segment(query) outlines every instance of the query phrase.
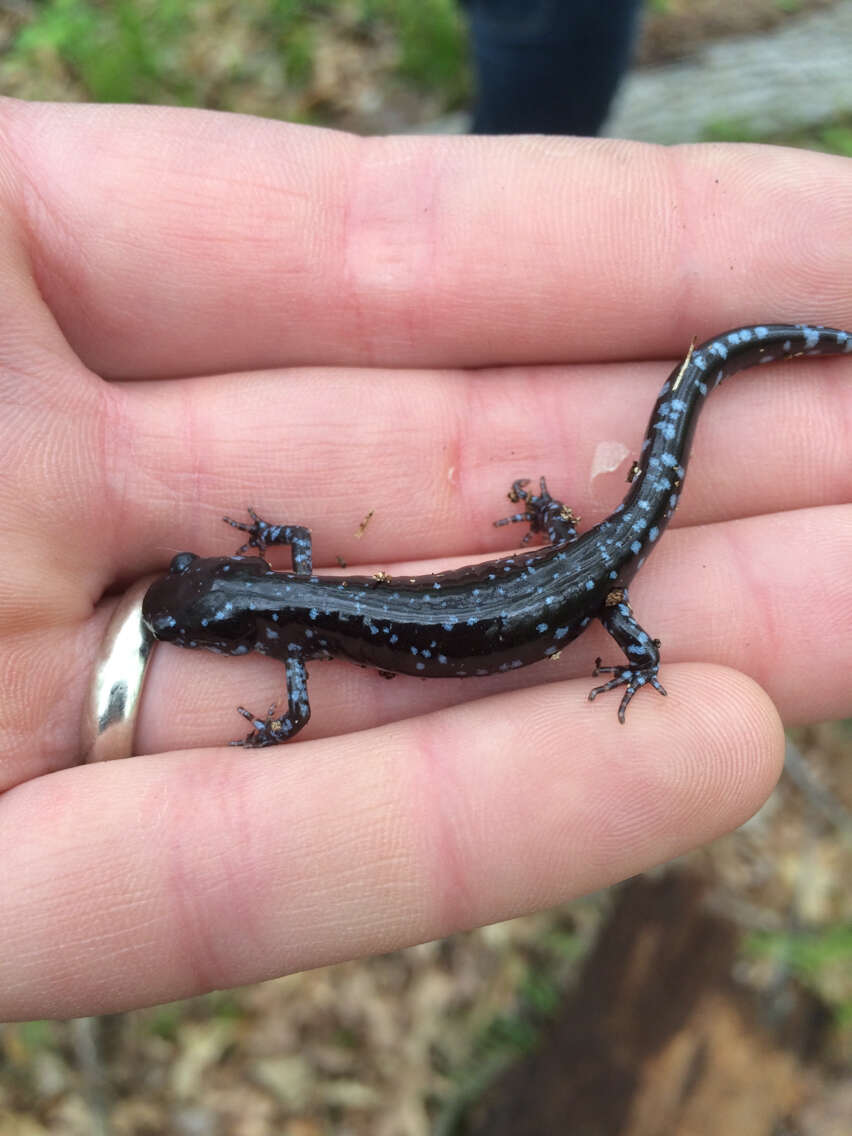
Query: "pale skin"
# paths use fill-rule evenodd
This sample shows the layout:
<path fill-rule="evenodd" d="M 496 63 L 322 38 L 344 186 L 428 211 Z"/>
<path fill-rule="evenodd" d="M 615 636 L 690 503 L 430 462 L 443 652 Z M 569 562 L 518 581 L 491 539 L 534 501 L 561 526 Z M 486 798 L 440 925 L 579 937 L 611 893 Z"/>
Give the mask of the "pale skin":
<path fill-rule="evenodd" d="M 226 555 L 239 543 L 219 519 L 254 505 L 265 518 L 312 526 L 315 563 L 423 573 L 506 548 L 520 532 L 492 528 L 514 478 L 547 475 L 550 488 L 591 524 L 618 502 L 658 387 L 691 340 L 754 321 L 804 320 L 852 328 L 852 162 L 836 157 L 742 145 L 661 149 L 610 142 L 546 139 L 361 139 L 263 121 L 166 109 L 47 107 L 0 101 L 0 120 L 0 692 L 0 1021 L 117 1011 L 402 946 L 558 903 L 626 877 L 731 830 L 762 804 L 779 774 L 785 722 L 848 716 L 852 667 L 852 358 L 795 362 L 738 375 L 707 403 L 674 524 L 630 592 L 638 618 L 663 644 L 662 678 L 670 697 L 640 692 L 621 727 L 615 694 L 587 702 L 594 656 L 617 662 L 617 651 L 595 627 L 552 662 L 485 680 L 388 681 L 338 661 L 310 666 L 311 724 L 293 744 L 253 753 L 221 744 L 245 731 L 236 704 L 262 711 L 281 694 L 281 665 L 160 647 L 152 663 L 132 760 L 80 766 L 81 717 L 96 650 L 121 585 L 164 568 L 176 551 Z M 603 443 L 614 443 L 618 469 L 598 477 Z"/>

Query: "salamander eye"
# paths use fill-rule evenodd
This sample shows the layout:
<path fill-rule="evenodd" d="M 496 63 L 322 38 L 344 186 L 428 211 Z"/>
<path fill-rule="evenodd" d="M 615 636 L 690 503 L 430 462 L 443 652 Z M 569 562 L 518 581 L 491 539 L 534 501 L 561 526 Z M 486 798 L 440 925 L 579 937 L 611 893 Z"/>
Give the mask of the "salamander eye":
<path fill-rule="evenodd" d="M 186 571 L 190 566 L 199 557 L 195 554 L 186 552 L 175 555 L 170 564 L 169 569 L 169 574 L 180 574 Z"/>

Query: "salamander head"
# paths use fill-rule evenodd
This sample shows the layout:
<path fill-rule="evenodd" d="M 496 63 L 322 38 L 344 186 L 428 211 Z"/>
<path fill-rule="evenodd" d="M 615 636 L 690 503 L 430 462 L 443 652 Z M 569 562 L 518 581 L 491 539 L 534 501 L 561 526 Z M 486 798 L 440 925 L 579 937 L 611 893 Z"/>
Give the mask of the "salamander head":
<path fill-rule="evenodd" d="M 203 647 L 209 650 L 233 654 L 242 654 L 250 650 L 256 633 L 254 614 L 245 602 L 244 584 L 240 582 L 242 576 L 255 574 L 252 570 L 257 558 L 246 561 L 229 558 L 201 558 L 191 553 L 179 553 L 171 562 L 168 574 L 155 581 L 148 590 L 143 600 L 142 619 L 158 640 L 188 647 Z"/>

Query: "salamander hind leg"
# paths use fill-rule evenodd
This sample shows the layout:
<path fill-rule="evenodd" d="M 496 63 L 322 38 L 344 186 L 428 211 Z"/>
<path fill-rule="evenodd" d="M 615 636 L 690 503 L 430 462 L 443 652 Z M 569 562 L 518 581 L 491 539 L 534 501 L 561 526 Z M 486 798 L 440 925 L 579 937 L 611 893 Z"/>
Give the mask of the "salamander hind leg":
<path fill-rule="evenodd" d="M 306 725 L 310 717 L 310 708 L 307 692 L 307 672 L 303 660 L 299 658 L 285 660 L 287 710 L 285 714 L 276 714 L 276 705 L 270 707 L 264 719 L 257 718 L 243 707 L 238 707 L 238 712 L 252 724 L 254 730 L 243 739 L 232 741 L 229 745 L 250 748 L 257 748 L 275 745 L 291 739 Z"/>
<path fill-rule="evenodd" d="M 523 502 L 524 510 L 513 515 L 494 522 L 495 528 L 514 523 L 529 523 L 529 530 L 522 539 L 522 544 L 527 544 L 533 534 L 546 533 L 551 543 L 556 544 L 571 542 L 577 539 L 576 526 L 581 519 L 570 507 L 551 496 L 547 488 L 545 477 L 541 476 L 540 481 L 540 489 L 538 494 L 533 494 L 525 488 L 530 482 L 526 479 L 519 479 L 514 482 L 508 494 L 509 500 L 514 503 Z"/>
<path fill-rule="evenodd" d="M 657 678 L 660 657 L 658 640 L 652 639 L 640 626 L 634 618 L 629 602 L 627 588 L 614 588 L 607 598 L 604 613 L 600 616 L 602 624 L 627 656 L 627 664 L 620 666 L 601 666 L 601 658 L 596 659 L 594 675 L 611 674 L 615 677 L 590 691 L 588 698 L 593 701 L 597 695 L 623 685 L 626 689 L 618 710 L 619 721 L 623 724 L 625 720 L 625 711 L 634 694 L 648 683 L 662 695 L 667 693 Z"/>
<path fill-rule="evenodd" d="M 291 546 L 293 571 L 297 575 L 310 576 L 312 572 L 312 546 L 310 530 L 304 526 L 292 525 L 273 525 L 261 519 L 251 507 L 248 511 L 253 523 L 240 522 L 227 517 L 222 518 L 227 524 L 248 534 L 250 539 L 237 550 L 236 556 L 251 548 L 256 548 L 262 557 L 270 545 L 287 545 Z"/>

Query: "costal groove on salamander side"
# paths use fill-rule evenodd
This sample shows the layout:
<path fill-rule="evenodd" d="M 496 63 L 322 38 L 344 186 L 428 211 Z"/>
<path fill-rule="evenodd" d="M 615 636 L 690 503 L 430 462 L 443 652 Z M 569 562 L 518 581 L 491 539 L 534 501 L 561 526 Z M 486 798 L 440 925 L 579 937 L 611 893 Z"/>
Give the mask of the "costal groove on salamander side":
<path fill-rule="evenodd" d="M 797 355 L 852 354 L 852 335 L 844 331 L 802 324 L 753 326 L 729 331 L 693 349 L 667 379 L 654 406 L 630 490 L 611 516 L 578 537 L 572 511 L 551 497 L 542 478 L 540 493 L 527 492 L 524 482 L 516 482 L 510 496 L 524 507 L 510 520 L 525 520 L 532 531 L 547 533 L 550 545 L 439 574 L 417 577 L 316 576 L 312 573 L 310 531 L 298 525 L 272 525 L 251 512 L 251 523 L 227 522 L 247 534 L 258 555 L 203 559 L 186 552 L 174 557 L 169 574 L 152 584 L 143 602 L 143 618 L 158 640 L 237 655 L 254 650 L 286 662 L 287 709 L 257 718 L 240 707 L 254 729 L 239 745 L 271 745 L 293 736 L 309 720 L 305 660 L 338 656 L 375 668 L 388 676 L 399 673 L 423 677 L 467 677 L 509 671 L 556 654 L 597 617 L 627 656 L 623 664 L 596 668 L 595 673 L 614 675 L 588 697 L 623 685 L 619 719 L 636 691 L 648 683 L 664 694 L 658 679 L 659 644 L 635 622 L 627 587 L 663 533 L 681 493 L 697 418 L 706 396 L 731 373 Z M 262 554 L 272 544 L 292 547 L 293 572 L 272 571 Z"/>

